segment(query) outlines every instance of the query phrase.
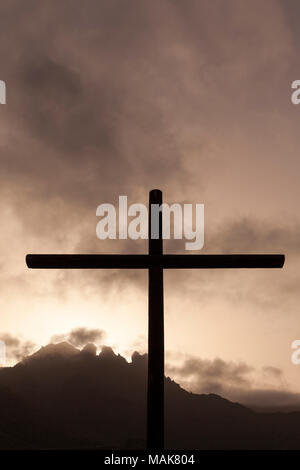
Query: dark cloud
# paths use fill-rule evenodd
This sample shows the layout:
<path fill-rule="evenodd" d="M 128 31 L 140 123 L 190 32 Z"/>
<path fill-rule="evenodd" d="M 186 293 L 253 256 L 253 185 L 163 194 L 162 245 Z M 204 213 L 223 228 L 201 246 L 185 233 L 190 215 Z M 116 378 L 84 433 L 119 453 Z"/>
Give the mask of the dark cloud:
<path fill-rule="evenodd" d="M 31 341 L 26 340 L 23 338 L 18 336 L 14 336 L 8 333 L 0 333 L 0 340 L 5 343 L 6 355 L 6 362 L 9 364 L 21 361 L 25 357 L 32 353 L 38 346 Z"/>
<path fill-rule="evenodd" d="M 250 252 L 283 253 L 300 254 L 300 225 L 296 224 L 292 225 L 284 225 L 280 223 L 276 224 L 274 222 L 247 217 L 225 221 L 218 227 L 209 227 L 206 239 L 205 249 L 226 253 L 231 252 Z"/>
<path fill-rule="evenodd" d="M 35 1 L 35 19 L 41 21 L 34 34 L 38 43 L 33 46 L 33 37 L 22 24 L 18 24 L 20 31 L 15 40 L 22 52 L 16 59 L 6 57 L 6 69 L 14 73 L 14 94 L 10 101 L 9 117 L 16 129 L 35 142 L 29 153 L 25 145 L 21 155 L 18 151 L 2 160 L 3 174 L 9 174 L 20 183 L 35 182 L 34 192 L 44 197 L 52 195 L 74 204 L 95 206 L 96 200 L 126 189 L 128 194 L 133 192 L 133 183 L 145 184 L 150 177 L 162 179 L 179 171 L 180 152 L 164 119 L 162 102 L 157 97 L 159 83 L 157 79 L 158 67 L 163 64 L 163 58 L 157 57 L 154 78 L 145 63 L 145 54 L 153 54 L 154 39 L 150 28 L 151 20 L 146 3 L 134 2 L 134 15 L 131 9 L 124 8 L 123 2 L 111 2 L 109 8 L 105 2 L 90 2 L 89 7 L 83 14 L 80 2 L 74 1 L 71 14 L 65 4 L 55 1 L 43 8 Z M 55 31 L 55 47 L 48 35 Z M 24 25 L 29 20 L 28 11 L 24 11 Z M 65 40 L 69 33 L 72 41 Z M 150 40 L 151 53 L 147 46 Z M 57 16 L 61 19 L 57 25 Z M 90 57 L 86 61 L 87 51 Z"/>
<path fill-rule="evenodd" d="M 217 65 L 221 68 L 227 62 L 243 60 L 243 47 L 248 45 L 247 34 L 240 34 L 240 41 L 232 41 L 230 29 L 219 17 L 225 6 L 219 0 L 213 7 L 192 0 L 187 8 L 178 2 L 165 2 L 149 6 L 147 1 L 134 1 L 126 8 L 123 1 L 116 0 L 109 2 L 90 1 L 88 8 L 83 9 L 81 1 L 75 0 L 70 11 L 69 3 L 54 1 L 43 6 L 32 0 L 27 8 L 13 2 L 9 8 L 3 6 L 3 16 L 9 21 L 6 27 L 15 32 L 14 47 L 19 53 L 4 55 L 2 66 L 7 71 L 9 88 L 13 88 L 8 109 L 9 127 L 15 130 L 15 145 L 3 150 L 1 161 L 2 188 L 28 233 L 32 231 L 39 237 L 35 244 L 37 250 L 52 238 L 53 244 L 65 250 L 100 250 L 100 244 L 95 235 L 95 209 L 100 202 L 110 202 L 121 193 L 147 201 L 147 192 L 153 185 L 166 188 L 170 198 L 179 201 L 186 198 L 192 186 L 191 173 L 197 174 L 197 191 L 202 191 L 202 181 L 207 168 L 205 153 L 209 137 L 202 138 L 202 130 L 205 120 L 211 120 L 211 106 L 219 117 L 213 95 L 218 85 Z M 197 153 L 197 167 L 187 168 L 183 160 L 189 150 Z M 229 8 L 238 12 L 231 19 L 234 26 L 243 15 L 236 1 Z M 135 251 L 140 248 L 127 243 L 118 243 L 118 251 Z M 112 244 L 102 243 L 101 250 L 109 251 Z M 71 231 L 77 231 L 76 241 L 69 236 Z M 224 76 L 222 86 L 231 87 Z M 218 32 L 220 41 L 215 40 L 214 31 Z M 194 135 L 200 136 L 192 146 Z M 257 47 L 249 50 L 256 55 Z M 189 128 L 193 129 L 192 135 L 188 136 Z M 248 31 L 249 26 L 246 20 L 244 24 Z"/>
<path fill-rule="evenodd" d="M 276 409 L 280 408 L 293 409 L 300 409 L 300 394 L 292 392 L 282 385 L 283 371 L 277 367 L 271 366 L 266 366 L 261 369 L 265 377 L 276 380 L 275 387 L 266 386 L 264 389 L 256 386 L 251 373 L 258 371 L 254 368 L 243 362 L 227 362 L 221 359 L 207 360 L 194 357 L 188 357 L 178 366 L 166 364 L 166 373 L 172 378 L 176 380 L 184 387 L 196 393 L 214 393 L 259 410 L 264 409 Z"/>
<path fill-rule="evenodd" d="M 209 360 L 204 360 L 197 358 L 187 358 L 181 366 L 168 367 L 168 373 L 174 373 L 178 374 L 183 378 L 187 379 L 196 375 L 203 384 L 203 388 L 210 387 L 213 383 L 215 387 L 218 383 L 222 384 L 225 383 L 233 385 L 233 386 L 248 385 L 248 381 L 247 376 L 253 369 L 245 363 L 241 362 L 242 363 L 227 362 L 221 359 L 217 358 L 211 361 Z"/>
<path fill-rule="evenodd" d="M 96 343 L 97 345 L 101 344 L 106 335 L 106 334 L 103 330 L 95 329 L 91 329 L 83 327 L 79 327 L 81 328 L 76 328 L 72 330 L 68 333 L 59 335 L 56 335 L 51 338 L 51 342 L 56 343 L 63 342 L 61 341 L 66 341 L 70 343 L 76 347 L 81 347 L 86 345 L 89 343 Z"/>
<path fill-rule="evenodd" d="M 280 369 L 276 367 L 272 366 L 266 366 L 264 367 L 263 368 L 263 372 L 268 375 L 276 377 L 281 377 L 283 375 L 283 371 Z"/>

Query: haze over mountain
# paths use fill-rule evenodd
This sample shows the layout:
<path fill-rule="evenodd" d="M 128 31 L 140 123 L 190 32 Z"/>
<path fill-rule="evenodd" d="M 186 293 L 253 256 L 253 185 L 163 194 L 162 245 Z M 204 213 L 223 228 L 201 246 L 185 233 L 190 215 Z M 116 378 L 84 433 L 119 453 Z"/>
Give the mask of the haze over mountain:
<path fill-rule="evenodd" d="M 104 347 L 98 356 L 94 344 L 87 344 L 81 351 L 68 343 L 64 342 L 57 344 L 49 344 L 13 367 L 0 369 L 0 449 L 27 448 L 101 448 L 108 449 L 145 447 L 146 414 L 147 356 L 134 352 L 131 364 L 108 347 Z M 199 395 L 187 392 L 170 379 L 165 378 L 166 415 L 166 448 L 174 449 L 300 449 L 299 413 L 257 413 L 239 404 L 231 402 L 213 394 Z"/>

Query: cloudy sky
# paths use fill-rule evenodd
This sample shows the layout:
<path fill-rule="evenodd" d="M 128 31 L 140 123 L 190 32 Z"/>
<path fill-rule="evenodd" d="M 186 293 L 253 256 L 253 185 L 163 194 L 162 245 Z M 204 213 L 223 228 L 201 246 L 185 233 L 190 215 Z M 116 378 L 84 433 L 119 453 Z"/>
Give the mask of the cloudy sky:
<path fill-rule="evenodd" d="M 0 330 L 7 343 L 11 360 L 17 360 L 29 351 L 56 339 L 66 338 L 79 346 L 78 331 L 88 340 L 109 345 L 129 358 L 133 350 L 146 351 L 147 335 L 147 273 L 130 271 L 29 271 L 25 265 L 25 253 L 141 253 L 147 250 L 147 241 L 100 241 L 96 236 L 96 207 L 103 202 L 117 203 L 119 195 L 127 195 L 130 203 L 147 203 L 149 189 L 162 188 L 165 202 L 205 203 L 205 246 L 201 253 L 286 253 L 286 264 L 283 270 L 165 272 L 165 324 L 168 373 L 193 391 L 213 391 L 237 399 L 251 395 L 256 403 L 271 396 L 289 402 L 300 394 L 300 367 L 291 363 L 291 342 L 300 337 L 300 293 L 298 284 L 300 268 L 300 246 L 298 129 L 300 120 L 300 106 L 291 104 L 291 82 L 299 78 L 300 6 L 298 0 L 188 0 L 127 0 L 50 0 L 4 0 L 0 7 L 0 77 L 7 85 L 7 104 L 0 107 L 0 179 L 1 234 L 0 255 L 1 309 Z M 185 253 L 182 243 L 165 243 L 165 252 Z"/>

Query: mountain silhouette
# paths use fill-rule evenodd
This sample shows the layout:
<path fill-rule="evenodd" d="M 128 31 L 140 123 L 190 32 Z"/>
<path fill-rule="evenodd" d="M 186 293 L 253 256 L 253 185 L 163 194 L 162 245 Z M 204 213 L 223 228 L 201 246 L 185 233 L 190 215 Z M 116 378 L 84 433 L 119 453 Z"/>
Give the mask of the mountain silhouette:
<path fill-rule="evenodd" d="M 98 356 L 94 344 L 87 344 L 81 351 L 66 342 L 46 346 L 13 367 L 0 369 L 0 449 L 71 449 L 84 448 L 115 449 L 146 448 L 147 355 L 133 354 L 131 363 L 108 347 L 104 347 Z M 194 394 L 186 391 L 169 378 L 165 378 L 165 397 L 166 449 L 300 449 L 299 413 L 257 413 L 244 406 L 229 401 L 215 394 Z"/>

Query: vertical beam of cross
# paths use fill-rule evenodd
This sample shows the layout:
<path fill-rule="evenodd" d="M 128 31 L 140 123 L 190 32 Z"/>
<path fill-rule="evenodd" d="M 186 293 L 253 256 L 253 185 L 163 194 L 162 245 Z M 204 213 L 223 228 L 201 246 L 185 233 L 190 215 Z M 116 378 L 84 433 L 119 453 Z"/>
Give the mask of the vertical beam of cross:
<path fill-rule="evenodd" d="M 151 267 L 148 271 L 148 387 L 147 410 L 147 449 L 164 449 L 164 305 L 163 282 L 163 269 L 160 267 Z M 157 239 L 151 237 L 152 224 L 154 221 L 151 215 L 151 209 L 153 204 L 162 205 L 162 192 L 159 190 L 152 190 L 149 194 L 149 223 L 148 227 L 149 233 L 149 255 L 163 255 L 162 226 L 162 214 L 160 210 L 159 215 L 159 235 Z"/>

